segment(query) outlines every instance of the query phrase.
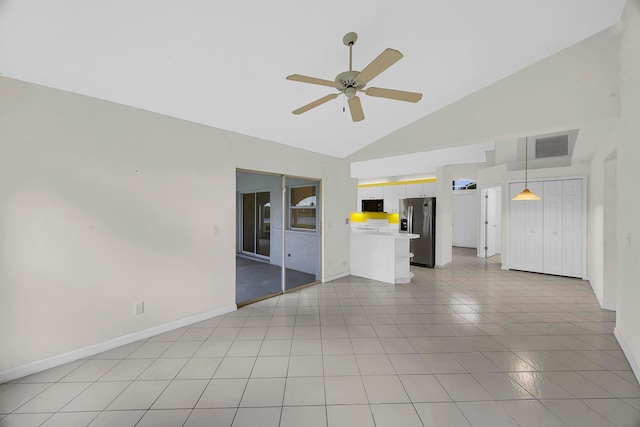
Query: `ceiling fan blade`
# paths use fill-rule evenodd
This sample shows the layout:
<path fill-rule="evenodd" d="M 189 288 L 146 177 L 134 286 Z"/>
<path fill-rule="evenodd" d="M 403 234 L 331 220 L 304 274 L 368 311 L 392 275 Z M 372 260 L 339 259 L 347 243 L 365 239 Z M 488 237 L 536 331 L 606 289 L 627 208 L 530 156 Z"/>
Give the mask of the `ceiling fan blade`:
<path fill-rule="evenodd" d="M 348 103 L 353 122 L 356 122 L 364 120 L 364 114 L 361 103 L 360 98 L 356 96 L 354 96 L 348 100 Z"/>
<path fill-rule="evenodd" d="M 292 113 L 296 115 L 298 115 L 325 103 L 336 98 L 339 94 L 330 94 L 308 104 L 293 111 Z"/>
<path fill-rule="evenodd" d="M 419 93 L 402 91 L 390 89 L 372 87 L 367 89 L 366 89 L 365 93 L 370 96 L 379 97 L 416 103 L 421 100 L 423 94 Z"/>
<path fill-rule="evenodd" d="M 293 74 L 286 77 L 287 80 L 291 80 L 300 82 L 313 84 L 327 86 L 334 88 L 336 88 L 337 85 L 335 81 L 326 80 L 297 74 Z"/>
<path fill-rule="evenodd" d="M 384 71 L 403 57 L 402 53 L 393 49 L 387 48 L 376 58 L 360 72 L 356 78 L 363 83 L 367 83 Z"/>

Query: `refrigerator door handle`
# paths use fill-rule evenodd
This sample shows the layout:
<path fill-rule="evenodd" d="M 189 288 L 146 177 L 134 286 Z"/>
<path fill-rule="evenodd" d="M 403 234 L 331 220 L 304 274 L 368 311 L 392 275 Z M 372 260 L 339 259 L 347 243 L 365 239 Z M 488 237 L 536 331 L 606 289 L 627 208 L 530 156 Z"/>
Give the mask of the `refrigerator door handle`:
<path fill-rule="evenodd" d="M 409 233 L 413 233 L 413 207 L 411 204 L 409 207 L 408 205 L 408 210 L 407 214 L 408 218 L 408 231 Z"/>

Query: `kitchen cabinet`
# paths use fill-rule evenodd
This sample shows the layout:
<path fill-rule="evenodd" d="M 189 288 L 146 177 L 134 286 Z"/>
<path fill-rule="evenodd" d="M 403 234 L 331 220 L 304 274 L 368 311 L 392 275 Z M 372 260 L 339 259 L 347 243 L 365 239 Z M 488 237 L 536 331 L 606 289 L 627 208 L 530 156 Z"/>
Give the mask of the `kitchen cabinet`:
<path fill-rule="evenodd" d="M 358 232 L 352 232 L 350 238 L 350 274 L 353 275 L 391 284 L 405 284 L 410 283 L 413 275 L 410 270 L 410 261 L 413 255 L 410 251 L 410 239 L 420 238 L 418 234 L 400 233 Z"/>
<path fill-rule="evenodd" d="M 509 268 L 513 269 L 573 277 L 583 277 L 585 233 L 584 227 L 585 222 L 583 178 L 562 180 L 564 179 L 528 182 L 528 186 L 531 191 L 541 196 L 542 200 L 534 201 L 509 201 Z M 523 189 L 523 183 L 510 183 L 510 200 Z"/>
<path fill-rule="evenodd" d="M 362 188 L 362 199 L 383 199 L 384 197 L 384 187 L 382 186 L 376 186 L 372 187 L 366 187 Z"/>
<path fill-rule="evenodd" d="M 406 198 L 436 197 L 436 182 L 426 182 L 428 183 L 406 184 Z"/>
<path fill-rule="evenodd" d="M 406 185 L 392 185 L 390 186 L 384 186 L 384 208 L 387 213 L 398 213 L 399 209 L 399 200 L 406 198 Z"/>
<path fill-rule="evenodd" d="M 358 188 L 356 212 L 361 212 L 362 202 L 363 199 L 384 199 L 384 212 L 391 213 L 397 213 L 399 206 L 399 200 L 407 198 L 436 197 L 436 182 L 427 182 L 429 183 L 407 184 L 399 184 L 379 186 L 365 187 Z"/>

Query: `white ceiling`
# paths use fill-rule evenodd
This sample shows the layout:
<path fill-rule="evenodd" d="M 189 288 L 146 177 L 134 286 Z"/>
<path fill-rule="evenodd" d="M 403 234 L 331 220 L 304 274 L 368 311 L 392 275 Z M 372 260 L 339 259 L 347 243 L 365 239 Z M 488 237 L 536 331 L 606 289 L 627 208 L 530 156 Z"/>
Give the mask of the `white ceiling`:
<path fill-rule="evenodd" d="M 171 0 L 0 0 L 0 75 L 83 94 L 338 157 L 345 156 L 461 98 L 618 22 L 625 0 L 416 0 L 406 1 L 370 0 L 305 2 L 292 0 L 251 1 Z M 354 69 L 361 69 L 387 47 L 402 51 L 404 58 L 372 81 L 369 85 L 424 93 L 418 105 L 361 95 L 366 120 L 352 123 L 349 114 L 342 112 L 342 96 L 298 117 L 290 111 L 332 92 L 331 88 L 284 80 L 287 75 L 297 73 L 330 80 L 348 68 L 348 49 L 342 43 L 342 36 L 352 30 L 360 36 L 354 48 Z"/>

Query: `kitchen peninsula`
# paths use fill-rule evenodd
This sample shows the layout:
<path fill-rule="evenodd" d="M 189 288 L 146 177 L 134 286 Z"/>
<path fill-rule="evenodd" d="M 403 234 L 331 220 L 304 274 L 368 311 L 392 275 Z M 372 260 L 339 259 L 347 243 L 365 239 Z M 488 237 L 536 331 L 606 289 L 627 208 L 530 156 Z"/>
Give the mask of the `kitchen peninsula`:
<path fill-rule="evenodd" d="M 410 259 L 414 255 L 410 253 L 410 239 L 419 238 L 419 234 L 401 233 L 397 232 L 397 214 L 388 215 L 388 219 L 383 217 L 388 214 L 378 213 L 375 218 L 368 218 L 366 214 L 352 214 L 351 219 L 352 223 L 350 244 L 350 252 L 351 274 L 357 276 L 392 284 L 403 284 L 410 283 L 413 275 L 410 271 Z"/>

